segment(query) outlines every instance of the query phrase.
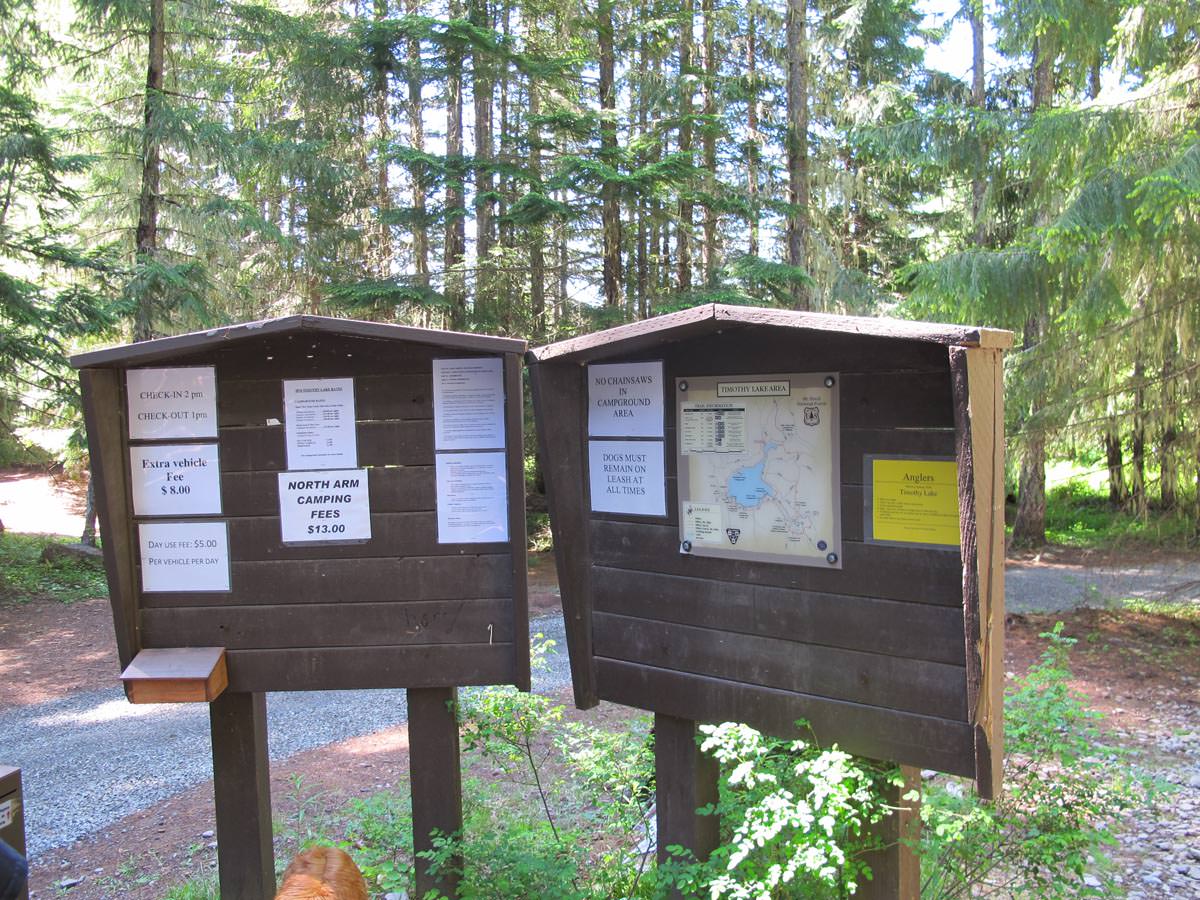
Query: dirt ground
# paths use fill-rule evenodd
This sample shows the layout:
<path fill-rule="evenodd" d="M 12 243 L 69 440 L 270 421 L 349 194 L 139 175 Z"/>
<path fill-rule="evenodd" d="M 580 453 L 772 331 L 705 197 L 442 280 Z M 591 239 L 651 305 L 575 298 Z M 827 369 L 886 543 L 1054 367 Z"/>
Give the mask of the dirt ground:
<path fill-rule="evenodd" d="M 1006 673 L 1010 679 L 1025 672 L 1043 649 L 1038 635 L 1063 618 L 1066 633 L 1080 640 L 1073 657 L 1076 689 L 1090 697 L 1091 705 L 1105 714 L 1105 728 L 1127 737 L 1152 734 L 1155 716 L 1165 703 L 1182 704 L 1195 712 L 1200 705 L 1200 623 L 1181 623 L 1146 614 L 1080 609 L 1065 616 L 1008 616 L 1006 632 Z M 30 885 L 34 900 L 68 896 L 76 900 L 159 900 L 170 886 L 216 869 L 211 782 L 178 795 L 151 809 L 130 816 L 84 841 L 46 853 L 33 868 Z M 107 601 L 93 600 L 68 606 L 50 600 L 0 608 L 0 706 L 42 703 L 70 693 L 114 685 L 118 672 Z M 272 793 L 277 834 L 294 834 L 306 821 L 332 815 L 350 800 L 405 783 L 408 770 L 407 728 L 400 727 L 294 756 L 272 767 Z M 64 506 L 61 489 L 43 479 L 13 477 L 24 501 L 0 507 L 0 516 L 11 529 L 77 534 L 70 516 L 38 518 L 38 511 Z M 531 616 L 559 608 L 552 558 L 536 554 L 530 561 Z M 583 714 L 572 710 L 568 692 L 557 698 L 575 718 L 614 723 L 637 713 L 607 704 Z M 67 497 L 81 513 L 78 491 L 66 491 Z M 280 853 L 291 852 L 284 836 L 276 839 Z M 1022 561 L 1034 565 L 1047 560 L 1030 558 Z"/>

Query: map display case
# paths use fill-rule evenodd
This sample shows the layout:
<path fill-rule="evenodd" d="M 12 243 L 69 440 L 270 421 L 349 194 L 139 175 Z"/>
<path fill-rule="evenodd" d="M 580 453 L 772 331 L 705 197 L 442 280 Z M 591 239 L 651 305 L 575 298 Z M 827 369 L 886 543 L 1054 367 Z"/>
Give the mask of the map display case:
<path fill-rule="evenodd" d="M 679 377 L 675 381 L 680 544 L 683 553 L 795 565 L 842 568 L 837 373 L 792 373 L 747 377 Z"/>
<path fill-rule="evenodd" d="M 654 712 L 660 778 L 659 845 L 679 844 L 700 852 L 715 826 L 693 812 L 714 796 L 715 775 L 695 753 L 695 723 L 739 721 L 778 737 L 803 736 L 863 756 L 975 778 L 980 795 L 993 796 L 1000 780 L 1003 601 L 1003 451 L 1002 352 L 1011 345 L 1011 333 L 981 328 L 708 304 L 535 349 L 527 354 L 577 705 L 586 709 L 605 699 Z"/>

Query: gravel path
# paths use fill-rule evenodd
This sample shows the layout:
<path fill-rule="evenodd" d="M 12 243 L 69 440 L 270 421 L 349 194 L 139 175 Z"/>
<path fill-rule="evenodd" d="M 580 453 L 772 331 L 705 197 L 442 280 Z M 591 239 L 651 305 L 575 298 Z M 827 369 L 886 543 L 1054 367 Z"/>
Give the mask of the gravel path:
<path fill-rule="evenodd" d="M 1041 612 L 1059 612 L 1081 607 L 1103 607 L 1131 598 L 1145 600 L 1200 604 L 1200 561 L 1173 560 L 1134 565 L 1090 567 L 1055 564 L 1009 564 L 1006 568 L 1006 607 L 1008 612 L 1024 613 Z"/>
<path fill-rule="evenodd" d="M 99 830 L 120 819 L 212 777 L 209 723 L 206 706 L 197 704 L 130 705 L 120 688 L 77 693 L 59 701 L 0 711 L 0 742 L 5 763 L 22 769 L 28 849 L 31 859 Z M 367 690 L 269 694 L 267 703 L 270 759 L 280 761 L 298 752 L 386 729 L 406 721 L 405 690 Z M 558 652 L 547 657 L 548 669 L 534 674 L 534 689 L 548 693 L 571 683 L 561 614 L 531 620 L 531 634 L 541 633 L 556 640 Z M 337 708 L 338 715 L 320 715 L 318 709 Z"/>

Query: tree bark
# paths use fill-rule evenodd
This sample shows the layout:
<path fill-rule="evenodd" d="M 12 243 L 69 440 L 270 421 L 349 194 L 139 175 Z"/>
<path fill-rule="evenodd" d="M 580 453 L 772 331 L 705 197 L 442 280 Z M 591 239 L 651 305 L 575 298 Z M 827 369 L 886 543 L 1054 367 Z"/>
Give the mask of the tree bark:
<path fill-rule="evenodd" d="M 1021 467 L 1017 508 L 1014 523 L 1013 544 L 1029 546 L 1039 546 L 1045 543 L 1045 458 L 1044 425 L 1039 420 L 1039 414 L 1046 403 L 1039 393 L 1032 398 L 1025 422 L 1026 438 Z M 1054 94 L 1054 63 L 1056 55 L 1049 40 L 1039 39 L 1035 44 L 1033 56 L 1032 107 L 1034 114 L 1052 105 Z M 1023 349 L 1026 353 L 1042 341 L 1045 329 L 1044 318 L 1046 311 L 1038 308 L 1028 315 L 1025 323 Z M 1042 224 L 1049 216 L 1043 207 L 1036 214 Z"/>
<path fill-rule="evenodd" d="M 426 223 L 427 175 L 425 163 L 417 161 L 411 169 L 412 201 L 416 220 L 412 229 L 414 270 L 417 282 L 421 287 L 428 288 L 430 281 L 429 258 L 429 242 Z M 408 41 L 407 56 L 408 123 L 411 148 L 416 152 L 423 153 L 425 148 L 423 124 L 422 67 L 420 39 L 414 37 Z M 407 12 L 411 16 L 418 15 L 420 7 L 420 0 L 408 0 Z"/>
<path fill-rule="evenodd" d="M 600 131 L 600 159 L 608 166 L 614 168 L 618 166 L 613 13 L 612 0 L 599 0 L 598 9 Z M 601 189 L 603 246 L 602 281 L 605 307 L 619 308 L 622 303 L 621 278 L 621 234 L 618 183 L 612 179 L 606 179 Z"/>
<path fill-rule="evenodd" d="M 377 277 L 386 278 L 390 276 L 393 251 L 391 235 L 391 226 L 386 220 L 392 207 L 389 173 L 390 154 L 388 146 L 390 139 L 390 88 L 391 66 L 382 60 L 377 63 L 374 110 L 378 129 L 378 151 L 376 181 L 377 225 L 377 242 L 375 265 Z M 389 17 L 388 0 L 374 0 L 374 16 L 377 23 Z"/>
<path fill-rule="evenodd" d="M 539 222 L 528 229 L 530 268 L 530 310 L 534 341 L 542 341 L 546 336 L 543 241 L 544 229 Z M 541 140 L 540 127 L 537 121 L 540 114 L 540 93 L 537 77 L 531 77 L 528 82 L 529 146 L 528 160 L 532 189 L 542 193 L 544 189 L 541 178 Z"/>
<path fill-rule="evenodd" d="M 1123 450 L 1118 423 L 1114 420 L 1110 420 L 1104 435 L 1104 441 L 1109 484 L 1109 501 L 1114 505 L 1119 505 L 1125 502 L 1125 490 L 1123 466 Z"/>
<path fill-rule="evenodd" d="M 637 318 L 644 319 L 648 316 L 649 261 L 648 231 L 649 199 L 639 191 L 636 198 L 635 288 Z M 637 92 L 637 123 L 639 147 L 636 163 L 640 168 L 646 165 L 647 156 L 644 145 L 648 131 L 648 93 L 643 86 Z M 648 66 L 648 45 L 646 29 L 641 29 L 638 41 L 638 72 L 646 73 Z M 645 21 L 647 17 L 647 3 L 643 0 L 639 3 L 638 12 L 639 20 Z"/>
<path fill-rule="evenodd" d="M 808 150 L 808 70 L 806 24 L 807 7 L 806 0 L 789 0 L 787 14 L 787 53 L 788 67 L 787 90 L 787 150 L 789 181 L 789 201 L 792 207 L 787 218 L 788 265 L 803 268 L 807 267 L 807 248 L 810 219 L 809 165 Z M 808 289 L 802 284 L 794 283 L 791 290 L 793 307 L 800 310 L 807 310 L 812 307 Z"/>
<path fill-rule="evenodd" d="M 1168 346 L 1164 348 L 1165 357 L 1162 366 L 1162 386 L 1161 427 L 1158 445 L 1160 476 L 1160 505 L 1164 511 L 1174 511 L 1178 504 L 1178 465 L 1175 446 L 1178 438 L 1175 381 L 1175 361 L 1176 349 L 1173 336 L 1168 338 Z"/>
<path fill-rule="evenodd" d="M 680 87 L 679 108 L 680 123 L 678 140 L 680 154 L 690 157 L 692 150 L 692 126 L 693 104 L 691 84 L 692 66 L 692 49 L 694 21 L 694 0 L 683 0 L 681 12 L 682 24 L 680 30 L 679 53 L 679 83 Z M 693 202 L 690 195 L 690 185 L 682 187 L 679 203 L 679 218 L 676 237 L 677 288 L 680 294 L 689 292 L 692 288 L 690 239 L 693 221 Z"/>
<path fill-rule="evenodd" d="M 702 134 L 703 162 L 706 174 L 706 191 L 707 199 L 704 210 L 704 221 L 703 274 L 705 286 L 709 288 L 716 287 L 719 264 L 717 237 L 717 214 L 713 205 L 718 188 L 715 120 L 717 116 L 715 90 L 717 71 L 714 30 L 714 0 L 702 0 L 702 27 L 704 51 L 704 64 L 703 111 L 705 118 Z"/>
<path fill-rule="evenodd" d="M 466 292 L 462 267 L 465 256 L 465 205 L 463 143 L 462 52 L 452 46 L 447 52 L 447 159 L 449 171 L 447 177 L 444 261 L 445 275 L 445 293 L 449 309 L 449 326 L 455 330 L 465 329 L 467 322 Z M 449 14 L 452 19 L 462 19 L 461 0 L 451 0 Z"/>
<path fill-rule="evenodd" d="M 1133 427 L 1130 444 L 1132 469 L 1129 499 L 1131 511 L 1139 517 L 1144 517 L 1148 511 L 1148 501 L 1146 487 L 1145 464 L 1146 426 L 1145 391 L 1145 367 L 1140 355 L 1135 361 L 1133 373 Z"/>
<path fill-rule="evenodd" d="M 476 48 L 473 54 L 473 86 L 475 142 L 475 185 L 476 271 L 475 304 L 477 317 L 493 307 L 495 298 L 492 280 L 491 251 L 494 244 L 494 187 L 492 171 L 494 152 L 492 113 L 494 94 L 494 81 L 491 62 L 484 50 Z M 492 26 L 487 0 L 470 0 L 470 21 L 478 28 L 491 30 Z"/>
<path fill-rule="evenodd" d="M 985 57 L 985 39 L 982 0 L 965 0 L 972 33 L 972 81 L 971 104 L 977 115 L 982 114 L 986 106 Z M 984 213 L 987 185 L 987 149 L 980 138 L 981 129 L 975 128 L 975 140 L 979 142 L 975 168 L 972 177 L 972 209 L 973 241 L 976 246 L 982 246 L 986 238 L 986 222 Z"/>
<path fill-rule="evenodd" d="M 750 88 L 747 113 L 748 141 L 746 154 L 747 168 L 747 187 L 749 214 L 749 256 L 759 256 L 758 168 L 760 139 L 759 130 L 759 108 L 756 82 L 757 76 L 757 13 L 755 0 L 750 0 L 747 12 L 748 19 L 746 51 L 746 66 Z"/>
<path fill-rule="evenodd" d="M 165 0 L 150 0 L 150 19 L 148 41 L 148 60 L 144 102 L 144 128 L 142 138 L 142 173 L 135 238 L 137 264 L 144 267 L 153 263 L 158 254 L 157 225 L 161 173 L 160 146 L 157 134 L 159 114 L 158 109 L 162 99 L 165 47 Z M 134 341 L 142 341 L 154 338 L 153 322 L 158 290 L 155 286 L 157 279 L 150 279 L 143 291 L 137 298 L 134 327 Z"/>

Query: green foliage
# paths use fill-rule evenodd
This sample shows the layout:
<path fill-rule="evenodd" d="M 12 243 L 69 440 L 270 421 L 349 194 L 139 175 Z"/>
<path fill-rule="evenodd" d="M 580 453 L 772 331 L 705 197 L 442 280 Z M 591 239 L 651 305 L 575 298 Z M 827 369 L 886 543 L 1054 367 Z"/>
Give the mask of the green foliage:
<path fill-rule="evenodd" d="M 1108 851 L 1117 843 L 1111 829 L 1120 814 L 1149 798 L 1155 786 L 1135 775 L 1120 751 L 1103 743 L 1098 726 L 1101 715 L 1086 706 L 1086 699 L 1070 688 L 1069 650 L 1076 641 L 1063 635 L 1061 622 L 1042 636 L 1048 643 L 1039 661 L 1008 691 L 1005 710 L 1006 757 L 1003 794 L 991 805 L 980 804 L 958 780 L 940 780 L 925 787 L 921 812 L 924 825 L 920 844 L 924 876 L 922 897 L 949 900 L 976 896 L 979 890 L 1003 890 L 1006 896 L 1039 900 L 1113 896 L 1117 890 L 1108 871 Z M 1100 886 L 1092 887 L 1083 878 L 1090 873 Z"/>
<path fill-rule="evenodd" d="M 672 863 L 659 873 L 659 881 L 676 886 L 687 896 L 703 894 L 711 898 L 837 898 L 852 894 L 871 874 L 860 854 L 879 845 L 869 829 L 894 812 L 884 800 L 888 786 L 900 783 L 898 770 L 854 758 L 835 747 L 823 750 L 812 743 L 769 738 L 744 725 L 727 723 L 717 726 L 703 725 L 702 751 L 716 757 L 722 768 L 720 799 L 716 806 L 704 809 L 705 814 L 719 814 L 729 834 L 705 864 Z"/>
<path fill-rule="evenodd" d="M 1197 521 L 1181 511 L 1151 508 L 1145 516 L 1113 504 L 1107 495 L 1076 479 L 1051 488 L 1047 493 L 1046 522 L 1047 538 L 1051 543 L 1080 548 L 1110 551 L 1135 551 L 1161 549 L 1185 551 L 1194 548 L 1197 538 Z"/>
<path fill-rule="evenodd" d="M 100 565 L 64 560 L 51 564 L 40 561 L 42 552 L 48 544 L 62 542 L 49 535 L 30 535 L 0 532 L 0 604 L 25 603 L 35 600 L 48 599 L 68 604 L 84 600 L 107 596 L 107 583 Z"/>
<path fill-rule="evenodd" d="M 411 855 L 412 845 L 412 817 L 409 790 L 403 790 L 396 792 L 385 792 L 352 801 L 347 811 L 348 819 L 345 829 L 344 849 L 351 853 L 368 883 L 383 892 L 412 890 L 413 868 Z"/>
<path fill-rule="evenodd" d="M 581 900 L 585 898 L 607 896 L 589 891 L 582 876 L 587 870 L 587 845 L 581 833 L 560 834 L 544 819 L 514 814 L 507 799 L 477 783 L 465 783 L 464 837 L 435 837 L 433 852 L 428 856 L 433 872 L 456 871 L 460 876 L 459 897 L 463 900 L 504 900 L 517 897 L 533 900 Z"/>
<path fill-rule="evenodd" d="M 169 890 L 163 895 L 162 900 L 220 900 L 219 884 L 216 875 L 211 875 L 190 880 Z"/>

